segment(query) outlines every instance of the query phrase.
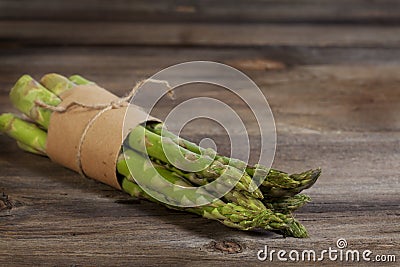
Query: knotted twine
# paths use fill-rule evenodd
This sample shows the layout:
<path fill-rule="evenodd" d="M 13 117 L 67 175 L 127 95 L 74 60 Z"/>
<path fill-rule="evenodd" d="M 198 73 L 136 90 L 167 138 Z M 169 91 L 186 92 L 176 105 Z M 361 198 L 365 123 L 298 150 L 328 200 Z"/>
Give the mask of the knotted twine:
<path fill-rule="evenodd" d="M 35 105 L 42 108 L 58 113 L 63 113 L 75 107 L 81 107 L 90 110 L 100 110 L 96 115 L 91 118 L 84 129 L 79 141 L 78 148 L 75 160 L 78 167 L 78 171 L 81 176 L 86 177 L 86 176 L 83 170 L 81 159 L 81 149 L 84 142 L 87 133 L 96 120 L 98 118 L 104 113 L 109 110 L 114 109 L 118 109 L 124 107 L 126 107 L 137 92 L 140 87 L 147 82 L 157 83 L 160 84 L 164 84 L 168 89 L 167 93 L 170 99 L 174 100 L 175 98 L 173 87 L 165 80 L 145 79 L 136 83 L 135 85 L 126 96 L 119 98 L 108 103 L 94 104 L 87 104 L 77 101 L 73 101 L 65 106 L 53 106 L 43 102 L 39 100 L 35 100 Z"/>

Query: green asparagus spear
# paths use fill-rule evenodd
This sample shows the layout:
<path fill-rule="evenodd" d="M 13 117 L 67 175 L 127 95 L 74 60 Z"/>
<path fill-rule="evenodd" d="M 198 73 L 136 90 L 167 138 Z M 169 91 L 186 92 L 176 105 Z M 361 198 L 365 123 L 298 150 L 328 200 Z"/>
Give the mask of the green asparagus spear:
<path fill-rule="evenodd" d="M 40 125 L 47 129 L 50 119 L 51 111 L 40 107 L 36 105 L 35 101 L 39 100 L 50 105 L 55 106 L 61 103 L 60 99 L 37 82 L 29 75 L 25 75 L 20 78 L 12 89 L 10 93 L 10 98 L 15 107 L 32 119 Z"/>
<path fill-rule="evenodd" d="M 47 136 L 46 132 L 37 127 L 33 124 L 28 123 L 21 119 L 10 113 L 5 113 L 0 115 L 0 131 L 5 133 L 11 137 L 15 139 L 21 143 L 27 146 L 35 148 L 35 150 L 41 153 L 46 153 L 46 140 Z"/>
<path fill-rule="evenodd" d="M 94 82 L 90 81 L 79 75 L 73 75 L 69 77 L 69 80 L 74 83 L 78 85 L 84 85 L 95 84 Z"/>
<path fill-rule="evenodd" d="M 224 203 L 223 201 L 219 200 L 204 206 L 188 208 L 178 208 L 169 206 L 159 202 L 150 196 L 146 194 L 146 192 L 129 178 L 123 178 L 122 185 L 123 190 L 133 196 L 139 198 L 147 199 L 170 208 L 182 210 L 197 214 L 209 219 L 216 220 L 228 226 L 242 230 L 250 230 L 259 228 L 261 229 L 270 230 L 289 235 L 295 234 L 300 237 L 304 237 L 307 236 L 307 231 L 303 228 L 301 232 L 297 227 L 293 227 L 293 229 L 289 229 L 289 225 L 296 225 L 296 222 L 292 219 L 282 214 L 274 214 L 270 209 L 263 212 L 259 212 L 246 209 L 238 205 L 231 203 Z M 172 181 L 166 174 L 165 179 Z"/>
<path fill-rule="evenodd" d="M 40 80 L 40 84 L 41 84 L 47 89 L 54 93 L 55 95 L 59 96 L 63 93 L 75 86 L 75 84 L 65 77 L 61 75 L 55 73 L 51 73 L 43 76 Z"/>
<path fill-rule="evenodd" d="M 42 152 L 35 149 L 34 148 L 19 141 L 16 141 L 17 145 L 20 149 L 30 153 L 39 155 L 46 156 L 46 154 Z"/>
<path fill-rule="evenodd" d="M 193 171 L 201 177 L 212 181 L 219 178 L 223 175 L 228 178 L 227 181 L 237 182 L 235 186 L 238 190 L 245 191 L 250 191 L 251 177 L 235 168 L 231 166 L 222 164 L 220 162 L 207 157 L 201 156 L 179 146 L 167 138 L 162 138 L 158 135 L 151 132 L 141 127 L 137 127 L 131 131 L 128 138 L 129 146 L 133 149 L 170 164 L 176 166 L 181 169 L 189 169 L 194 166 L 196 170 L 202 170 L 200 171 Z M 260 190 L 257 189 L 250 193 L 254 198 L 263 198 Z M 167 158 L 166 154 L 171 155 Z"/>
<path fill-rule="evenodd" d="M 207 218 L 221 220 L 221 222 L 226 223 L 230 226 L 236 223 L 235 227 L 243 230 L 247 230 L 258 227 L 262 227 L 269 230 L 275 227 L 282 228 L 280 227 L 287 228 L 282 224 L 284 221 L 275 216 L 272 212 L 268 212 L 268 217 L 263 218 L 264 225 L 260 226 L 258 224 L 259 219 L 251 219 L 251 217 L 259 217 L 262 213 L 265 217 L 266 213 L 257 212 L 246 209 L 244 214 L 232 214 L 234 210 L 241 209 L 241 206 L 231 203 L 228 205 L 218 199 L 209 204 L 192 208 L 182 208 L 182 209 L 191 211 L 204 216 L 204 214 Z M 156 167 L 157 171 L 167 180 L 171 183 L 186 187 L 191 187 L 193 186 L 180 177 L 166 169 Z M 143 156 L 142 158 L 135 152 L 129 150 L 124 153 L 129 153 L 129 158 L 125 160 L 140 167 L 145 165 Z M 141 174 L 144 178 L 150 184 L 152 189 L 157 191 L 157 186 L 156 188 L 153 183 L 157 183 L 157 178 L 154 182 L 154 174 L 145 169 Z M 193 194 L 193 196 L 183 195 L 183 197 L 192 201 L 196 201 L 196 198 L 202 197 L 201 192 Z M 166 194 L 163 192 L 163 196 L 174 194 L 179 194 L 179 189 L 174 189 L 174 192 Z M 160 192 L 164 191 L 164 188 L 159 188 Z M 266 221 L 271 222 L 271 225 L 265 223 Z M 238 216 L 242 216 L 241 220 Z M 229 219 L 234 219 L 233 221 Z"/>
<path fill-rule="evenodd" d="M 264 194 L 269 195 L 270 191 L 272 198 L 276 192 L 284 192 L 286 191 L 281 189 L 289 189 L 287 195 L 291 195 L 292 191 L 299 192 L 304 189 L 306 184 L 309 187 L 316 181 L 315 176 L 311 176 L 309 171 L 303 173 L 292 177 L 286 173 L 276 170 L 267 168 L 258 164 L 253 167 L 249 166 L 245 163 L 238 160 L 234 160 L 217 154 L 216 159 L 224 163 L 240 169 L 246 168 L 247 175 L 254 176 L 257 169 L 259 177 L 265 177 L 261 187 Z M 193 143 L 184 139 L 180 138 L 167 130 L 161 123 L 151 124 L 146 127 L 155 133 L 169 138 L 182 147 L 185 148 L 194 153 L 200 154 L 205 153 L 205 149 L 200 147 Z"/>
<path fill-rule="evenodd" d="M 263 200 L 263 202 L 267 208 L 286 214 L 290 213 L 300 208 L 310 201 L 312 199 L 307 195 L 303 194 L 299 194 L 292 197 L 288 197 L 274 200 Z"/>
<path fill-rule="evenodd" d="M 264 195 L 267 199 L 274 199 L 279 198 L 290 197 L 295 195 L 306 189 L 310 188 L 317 180 L 321 173 L 321 169 L 319 169 L 321 168 L 315 169 L 304 172 L 300 174 L 293 174 L 290 176 L 294 179 L 297 179 L 300 183 L 301 184 L 297 187 L 290 189 L 284 189 L 276 187 L 269 188 L 265 187 L 261 187 L 261 189 Z"/>

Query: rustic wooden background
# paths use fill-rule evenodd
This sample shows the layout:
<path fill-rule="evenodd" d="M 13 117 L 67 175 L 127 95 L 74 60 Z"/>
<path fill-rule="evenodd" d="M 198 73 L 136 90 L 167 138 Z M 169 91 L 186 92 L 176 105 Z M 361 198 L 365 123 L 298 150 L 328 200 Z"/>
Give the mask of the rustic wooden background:
<path fill-rule="evenodd" d="M 79 73 L 121 95 L 137 81 L 173 64 L 191 60 L 211 60 L 229 64 L 248 74 L 261 88 L 267 97 L 274 113 L 278 132 L 278 146 L 274 167 L 292 172 L 319 166 L 323 167 L 323 175 L 314 187 L 308 191 L 314 201 L 297 213 L 297 218 L 308 227 L 311 237 L 306 239 L 281 238 L 274 234 L 250 233 L 236 231 L 214 222 L 189 214 L 169 210 L 145 201 L 134 201 L 124 194 L 54 164 L 47 159 L 19 151 L 13 141 L 5 136 L 0 137 L 0 266 L 44 265 L 55 266 L 106 266 L 179 265 L 201 266 L 216 265 L 268 265 L 257 261 L 256 253 L 266 245 L 275 249 L 326 249 L 334 246 L 338 237 L 346 238 L 350 249 L 370 249 L 376 254 L 394 254 L 400 257 L 400 181 L 400 2 L 394 0 L 372 1 L 365 0 L 229 1 L 177 1 L 77 0 L 63 1 L 41 0 L 0 0 L 0 112 L 12 111 L 7 95 L 15 80 L 26 72 L 37 78 L 48 72 L 57 72 L 67 75 Z M 215 139 L 222 152 L 227 152 L 227 140 L 222 133 L 204 126 L 197 131 L 188 129 L 184 134 L 196 142 L 206 135 Z M 253 153 L 257 153 L 257 138 L 252 138 Z M 235 253 L 229 254 L 225 246 L 232 246 Z M 340 262 L 323 262 L 336 267 Z"/>

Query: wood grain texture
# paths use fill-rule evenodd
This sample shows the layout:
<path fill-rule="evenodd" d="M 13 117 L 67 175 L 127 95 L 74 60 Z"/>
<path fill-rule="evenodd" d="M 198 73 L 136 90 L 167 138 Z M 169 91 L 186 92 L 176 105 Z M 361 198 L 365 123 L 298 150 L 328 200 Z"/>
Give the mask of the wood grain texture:
<path fill-rule="evenodd" d="M 126 45 L 183 46 L 253 47 L 266 46 L 373 47 L 399 47 L 399 26 L 400 22 L 399 3 L 394 0 L 372 1 L 367 0 L 333 1 L 304 0 L 298 1 L 255 0 L 251 1 L 241 0 L 232 4 L 228 1 L 160 1 L 133 1 L 119 0 L 115 1 L 99 0 L 79 1 L 23 0 L 19 1 L 3 0 L 0 3 L 0 42 L 4 45 L 26 44 L 35 45 Z"/>
<path fill-rule="evenodd" d="M 139 21 L 152 22 L 156 21 L 173 22 L 275 22 L 292 23 L 296 22 L 319 23 L 399 23 L 400 19 L 399 8 L 399 2 L 395 0 L 382 0 L 378 1 L 360 0 L 338 0 L 333 2 L 328 0 L 239 0 L 233 4 L 227 0 L 214 1 L 204 0 L 187 0 L 183 1 L 159 0 L 148 1 L 142 0 L 131 1 L 123 0 L 89 0 L 85 1 L 75 0 L 66 1 L 40 0 L 33 1 L 25 0 L 1 0 L 0 5 L 0 19 L 26 20 L 91 21 Z"/>
<path fill-rule="evenodd" d="M 67 75 L 81 73 L 93 80 L 97 81 L 117 94 L 122 95 L 132 87 L 135 82 L 173 64 L 190 60 L 211 60 L 234 65 L 256 80 L 268 99 L 279 124 L 288 124 L 292 126 L 309 128 L 313 130 L 361 131 L 399 131 L 400 123 L 397 114 L 399 110 L 399 76 L 400 67 L 397 60 L 400 55 L 400 49 L 384 49 L 312 48 L 296 47 L 292 48 L 234 49 L 215 50 L 210 49 L 166 48 L 92 48 L 83 47 L 79 48 L 42 48 L 10 49 L 0 52 L 2 63 L 0 71 L 11 78 L 1 78 L 0 83 L 4 95 L 22 73 L 31 73 L 38 79 L 47 72 L 58 72 Z M 248 62 L 257 59 L 284 63 L 286 68 L 275 70 L 248 68 Z M 187 93 L 183 90 L 177 94 L 183 99 L 201 93 L 189 89 Z M 166 101 L 156 115 L 162 115 L 173 103 Z M 204 86 L 202 90 L 206 94 L 215 88 Z M 4 98 L 2 104 L 10 106 Z M 231 102 L 237 105 L 241 103 Z"/>
<path fill-rule="evenodd" d="M 27 73 L 38 79 L 47 72 L 57 72 L 68 76 L 77 73 L 97 82 L 118 95 L 123 95 L 138 81 L 174 64 L 192 60 L 210 60 L 233 65 L 254 80 L 267 98 L 275 117 L 279 141 L 273 166 L 291 173 L 320 166 L 324 172 L 315 186 L 306 191 L 314 200 L 297 213 L 297 218 L 309 228 L 310 238 L 304 239 L 283 238 L 273 233 L 236 231 L 220 224 L 188 213 L 173 211 L 149 202 L 132 199 L 125 194 L 52 163 L 46 158 L 21 152 L 10 138 L 0 135 L 0 266 L 267 266 L 291 266 L 291 263 L 257 261 L 257 251 L 267 245 L 272 249 L 298 250 L 335 248 L 337 238 L 346 238 L 349 249 L 371 250 L 374 254 L 394 254 L 400 261 L 400 117 L 400 24 L 399 1 L 341 0 L 275 0 L 203 1 L 132 1 L 120 0 L 56 1 L 0 0 L 0 113 L 14 111 L 8 99 L 9 90 L 20 75 Z M 197 96 L 210 96 L 223 100 L 235 109 L 248 127 L 251 149 L 251 164 L 258 160 L 260 145 L 259 134 L 255 121 L 241 100 L 211 86 L 200 85 L 176 89 L 177 102 L 162 99 L 153 114 L 162 118 L 179 102 Z M 197 142 L 206 137 L 213 138 L 220 153 L 229 154 L 229 141 L 223 129 L 202 121 L 188 125 L 183 132 L 184 137 Z M 329 266 L 356 265 L 325 260 L 322 264 Z M 361 262 L 357 265 L 373 266 L 379 264 Z M 297 262 L 298 266 L 321 265 Z M 396 263 L 386 263 L 381 266 L 397 266 Z"/>
<path fill-rule="evenodd" d="M 396 25 L 392 26 L 339 25 L 275 24 L 245 24 L 198 23 L 158 22 L 151 23 L 139 22 L 116 22 L 112 23 L 102 22 L 72 22 L 20 21 L 5 20 L 0 22 L 0 41 L 7 43 L 17 43 L 49 45 L 143 45 L 166 46 L 218 46 L 222 47 L 265 46 L 317 46 L 324 47 L 328 46 L 343 47 L 400 47 L 400 27 Z"/>

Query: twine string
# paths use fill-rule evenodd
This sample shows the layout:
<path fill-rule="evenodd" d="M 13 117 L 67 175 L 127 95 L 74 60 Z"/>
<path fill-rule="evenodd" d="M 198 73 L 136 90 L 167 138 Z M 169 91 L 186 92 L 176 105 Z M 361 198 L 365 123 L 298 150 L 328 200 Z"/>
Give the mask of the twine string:
<path fill-rule="evenodd" d="M 73 101 L 64 107 L 60 106 L 55 106 L 49 105 L 39 100 L 35 100 L 35 105 L 53 112 L 59 113 L 63 113 L 75 107 L 80 107 L 85 108 L 91 110 L 101 110 L 94 116 L 93 116 L 85 127 L 80 139 L 78 146 L 78 149 L 76 157 L 76 163 L 78 167 L 78 171 L 81 176 L 86 177 L 83 170 L 81 159 L 81 150 L 87 134 L 89 130 L 96 120 L 97 119 L 108 110 L 121 108 L 127 106 L 129 101 L 136 93 L 141 86 L 147 82 L 157 83 L 160 84 L 164 84 L 168 89 L 167 93 L 170 99 L 175 100 L 175 96 L 173 88 L 168 81 L 164 80 L 149 79 L 145 79 L 136 83 L 129 93 L 125 96 L 112 101 L 108 103 L 100 104 L 88 104 L 82 103 L 78 101 Z"/>
<path fill-rule="evenodd" d="M 63 107 L 64 106 L 53 106 L 43 102 L 39 100 L 35 100 L 35 104 L 40 107 L 47 109 L 51 111 L 59 113 L 63 113 L 69 110 L 74 107 L 81 107 L 89 109 L 98 110 L 104 109 L 111 106 L 113 109 L 120 108 L 126 106 L 128 101 L 135 95 L 137 91 L 144 83 L 149 82 L 163 84 L 168 88 L 167 94 L 169 95 L 170 99 L 175 100 L 175 96 L 173 88 L 168 81 L 162 80 L 150 79 L 146 79 L 138 82 L 136 84 L 126 96 L 117 99 L 108 103 L 98 104 L 87 104 L 77 101 L 73 101 L 67 105 Z"/>

